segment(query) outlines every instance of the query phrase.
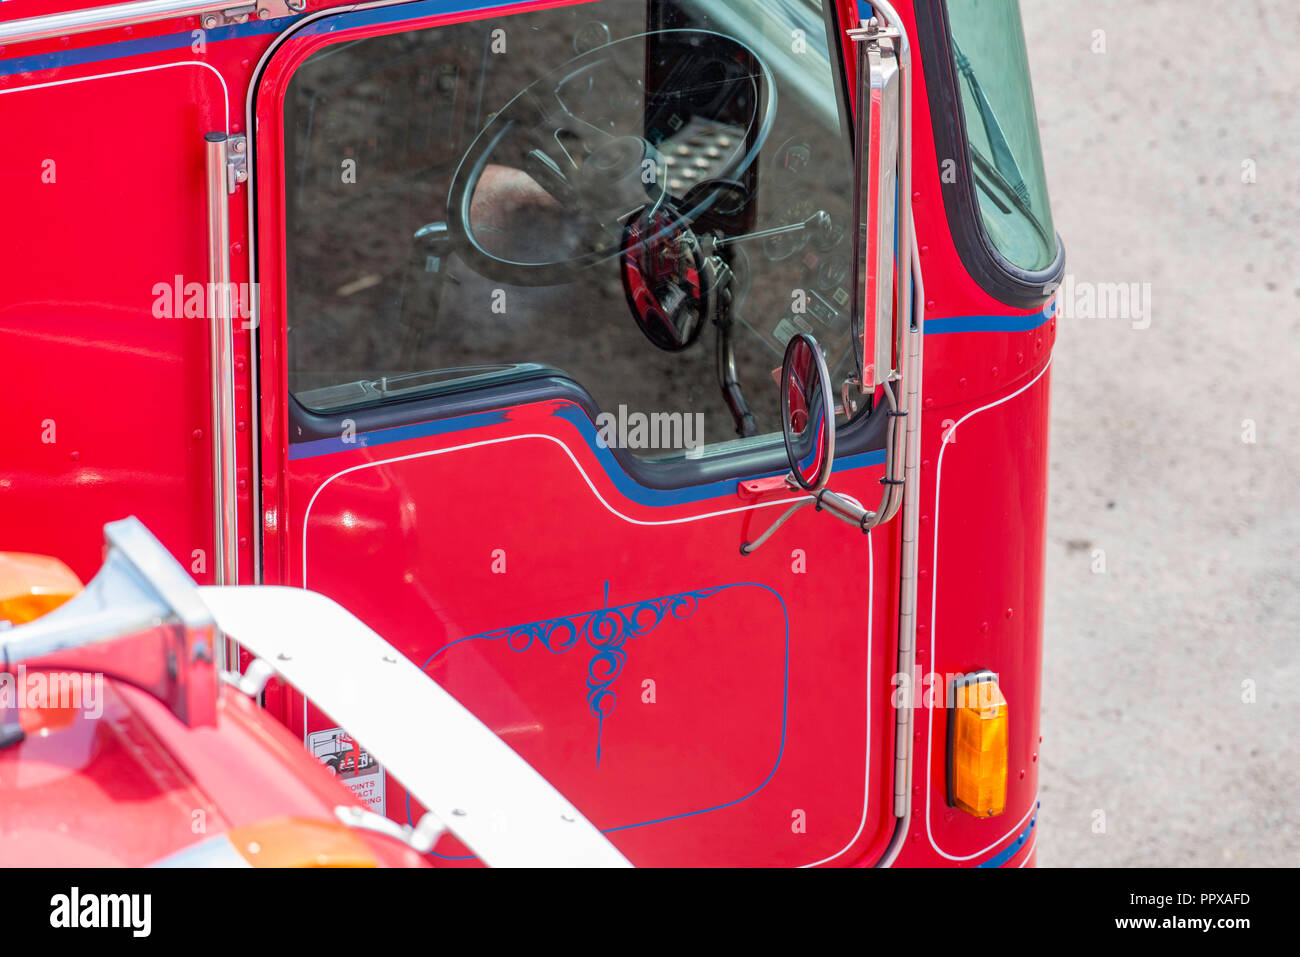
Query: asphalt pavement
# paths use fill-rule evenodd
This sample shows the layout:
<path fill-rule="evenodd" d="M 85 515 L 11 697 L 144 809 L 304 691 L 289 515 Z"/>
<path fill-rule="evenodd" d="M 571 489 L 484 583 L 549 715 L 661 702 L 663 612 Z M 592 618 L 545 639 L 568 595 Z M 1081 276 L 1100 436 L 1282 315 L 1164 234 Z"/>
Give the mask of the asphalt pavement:
<path fill-rule="evenodd" d="M 1053 207 L 1075 288 L 1132 282 L 1150 297 L 1148 316 L 1061 317 L 1054 361 L 1039 865 L 1300 865 L 1300 671 L 1297 641 L 1300 616 L 1300 451 L 1300 250 L 1300 2 L 1248 0 L 1217 8 L 1169 0 L 1022 0 Z"/>

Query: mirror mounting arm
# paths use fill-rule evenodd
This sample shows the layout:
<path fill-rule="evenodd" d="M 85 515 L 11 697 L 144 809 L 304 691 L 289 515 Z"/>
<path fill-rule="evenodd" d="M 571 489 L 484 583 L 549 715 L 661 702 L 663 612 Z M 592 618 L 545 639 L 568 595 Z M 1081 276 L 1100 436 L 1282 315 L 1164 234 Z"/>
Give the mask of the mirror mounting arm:
<path fill-rule="evenodd" d="M 851 499 L 824 488 L 816 497 L 817 511 L 823 511 L 849 524 L 857 527 L 865 534 L 870 531 L 877 513 L 867 510 Z"/>
<path fill-rule="evenodd" d="M 799 510 L 810 504 L 814 505 L 817 511 L 826 513 L 852 526 L 856 527 L 864 534 L 870 533 L 878 513 L 865 509 L 852 499 L 825 488 L 809 497 L 792 505 L 757 538 L 751 542 L 744 542 L 740 549 L 742 555 L 748 556 L 760 547 Z"/>

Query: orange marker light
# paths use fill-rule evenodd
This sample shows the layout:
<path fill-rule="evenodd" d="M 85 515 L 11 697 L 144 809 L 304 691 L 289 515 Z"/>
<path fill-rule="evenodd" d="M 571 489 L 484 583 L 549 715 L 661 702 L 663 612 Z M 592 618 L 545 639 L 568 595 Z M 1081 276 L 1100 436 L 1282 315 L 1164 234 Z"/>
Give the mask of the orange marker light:
<path fill-rule="evenodd" d="M 948 804 L 980 818 L 999 815 L 1005 810 L 1008 760 L 1008 705 L 992 673 L 985 671 L 958 677 L 953 683 L 948 711 Z"/>
<path fill-rule="evenodd" d="M 53 610 L 81 591 L 82 584 L 75 574 L 62 562 L 54 558 L 33 554 L 0 552 L 0 620 L 15 625 L 24 624 Z"/>
<path fill-rule="evenodd" d="M 229 830 L 227 837 L 238 853 L 254 867 L 289 868 L 364 868 L 377 866 L 375 859 L 367 846 L 355 833 L 339 822 L 287 817 L 277 817 Z"/>
<path fill-rule="evenodd" d="M 0 552 L 0 621 L 15 626 L 25 624 L 57 608 L 82 590 L 82 583 L 67 565 L 55 558 L 27 553 Z M 23 690 L 19 689 L 18 726 L 27 734 L 67 727 L 75 720 L 79 708 L 57 706 L 51 703 L 40 707 L 28 707 Z M 7 709 L 6 695 L 0 694 L 0 712 Z"/>

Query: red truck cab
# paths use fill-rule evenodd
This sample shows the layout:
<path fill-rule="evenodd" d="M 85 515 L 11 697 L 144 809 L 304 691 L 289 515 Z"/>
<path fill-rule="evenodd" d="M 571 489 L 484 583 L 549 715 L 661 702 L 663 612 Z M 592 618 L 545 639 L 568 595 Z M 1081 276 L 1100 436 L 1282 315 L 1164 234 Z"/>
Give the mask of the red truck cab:
<path fill-rule="evenodd" d="M 0 10 L 0 351 L 11 436 L 0 464 L 0 549 L 57 556 L 84 580 L 100 565 L 102 525 L 135 514 L 197 583 L 305 589 L 330 597 L 476 717 L 637 866 L 1021 866 L 1032 862 L 1036 827 L 1049 381 L 1063 248 L 1051 221 L 1019 12 L 1013 0 L 538 0 L 418 0 L 345 5 L 330 0 L 84 5 L 72 0 L 6 0 Z M 207 780 L 179 760 L 165 786 L 129 746 L 130 734 L 161 736 L 154 702 L 122 688 L 110 695 L 117 719 L 77 719 L 67 747 L 101 747 L 55 801 L 24 793 L 20 803 L 42 829 L 77 819 L 79 802 L 157 801 L 170 835 L 116 858 L 134 865 L 181 845 L 193 809 L 238 828 L 266 813 L 277 766 L 297 796 L 270 802 L 316 818 L 340 790 L 295 770 L 329 760 L 366 809 L 413 830 L 428 809 L 364 734 L 281 674 L 252 703 L 222 691 L 220 728 L 177 746 L 207 767 L 257 738 L 249 768 L 231 766 L 222 801 L 184 797 Z M 0 787 L 12 791 L 49 746 L 33 736 L 0 755 Z M 357 715 L 383 711 L 395 688 L 363 668 L 354 675 Z M 452 866 L 478 857 L 449 829 L 421 860 Z M 258 656 L 234 638 L 215 647 L 217 671 L 241 672 Z M 437 746 L 439 728 L 413 724 L 395 735 Z M 331 747 L 355 734 L 354 759 Z"/>

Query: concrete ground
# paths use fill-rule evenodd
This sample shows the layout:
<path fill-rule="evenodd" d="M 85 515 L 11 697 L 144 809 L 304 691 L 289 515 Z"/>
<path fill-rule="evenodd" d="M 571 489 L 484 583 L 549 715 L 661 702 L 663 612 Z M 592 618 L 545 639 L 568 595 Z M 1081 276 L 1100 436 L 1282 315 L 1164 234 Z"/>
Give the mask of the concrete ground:
<path fill-rule="evenodd" d="M 1300 5 L 1288 0 L 1241 0 L 1218 10 L 1174 0 L 1022 0 L 1054 212 L 1075 283 L 1149 282 L 1151 320 L 1062 318 L 1055 357 L 1039 865 L 1300 865 L 1300 628 L 1300 249 L 1300 57 Z"/>

